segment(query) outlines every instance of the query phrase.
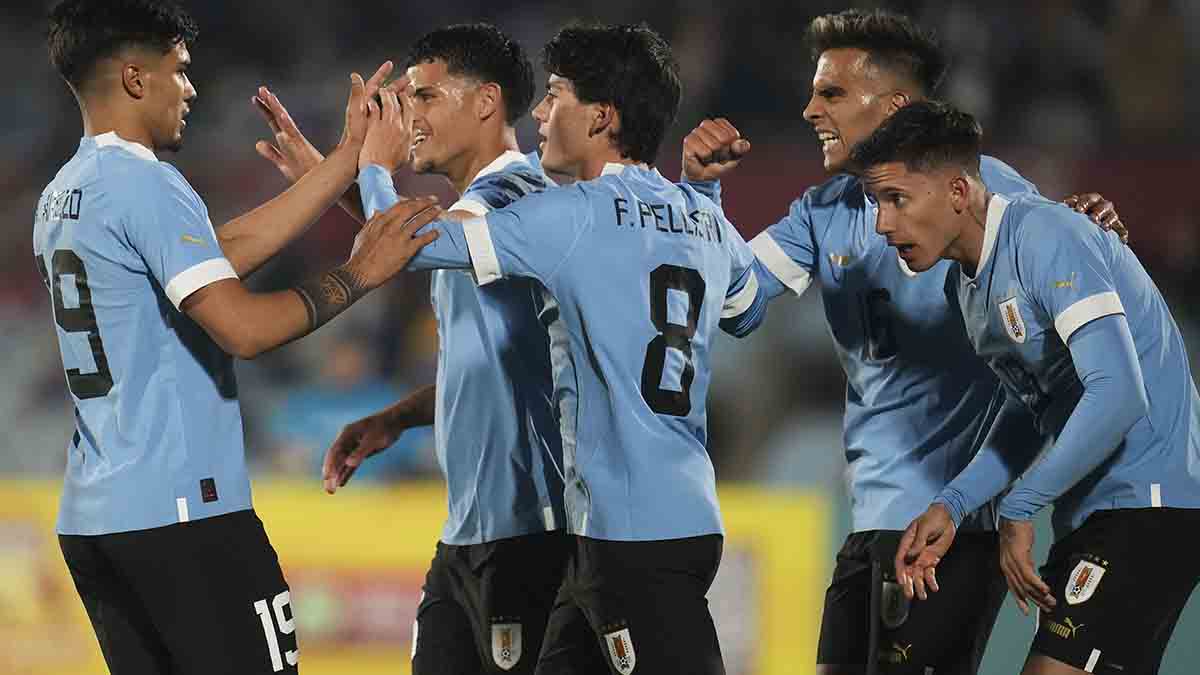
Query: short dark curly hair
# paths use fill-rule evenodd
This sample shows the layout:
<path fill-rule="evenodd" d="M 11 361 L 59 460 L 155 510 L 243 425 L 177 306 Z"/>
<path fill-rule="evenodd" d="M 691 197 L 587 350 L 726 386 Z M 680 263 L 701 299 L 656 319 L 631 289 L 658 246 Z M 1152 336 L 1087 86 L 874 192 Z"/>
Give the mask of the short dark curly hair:
<path fill-rule="evenodd" d="M 615 139 L 623 156 L 639 162 L 653 163 L 666 132 L 677 116 L 681 95 L 678 65 L 667 42 L 646 24 L 630 25 L 603 25 L 573 24 L 564 28 L 544 47 L 542 55 L 545 70 L 571 81 L 577 98 L 583 103 L 612 103 L 620 114 L 621 124 Z"/>
<path fill-rule="evenodd" d="M 490 23 L 454 24 L 435 30 L 421 37 L 410 49 L 405 67 L 440 60 L 445 62 L 449 73 L 499 84 L 505 105 L 507 123 L 511 125 L 527 113 L 533 97 L 533 68 L 522 46 Z"/>
<path fill-rule="evenodd" d="M 179 43 L 190 45 L 198 38 L 199 30 L 192 16 L 173 0 L 63 0 L 51 10 L 48 19 L 47 41 L 51 62 L 63 78 L 77 89 L 91 76 L 97 62 L 129 46 L 136 46 L 155 49 L 164 54 Z"/>
<path fill-rule="evenodd" d="M 973 176 L 979 177 L 983 134 L 982 128 L 973 116 L 946 103 L 935 101 L 919 101 L 901 108 L 888 118 L 865 140 L 856 145 L 851 154 L 850 163 L 860 172 L 881 164 L 901 161 L 911 172 L 925 172 L 951 166 L 959 167 Z"/>
<path fill-rule="evenodd" d="M 907 16 L 884 10 L 865 11 L 851 8 L 839 13 L 822 15 L 813 19 L 805 36 L 815 62 L 824 51 L 841 48 L 859 49 L 867 53 L 873 64 L 908 78 L 921 87 L 924 96 L 932 96 L 943 80 L 947 70 L 947 59 L 935 35 L 930 31 L 921 28 Z"/>

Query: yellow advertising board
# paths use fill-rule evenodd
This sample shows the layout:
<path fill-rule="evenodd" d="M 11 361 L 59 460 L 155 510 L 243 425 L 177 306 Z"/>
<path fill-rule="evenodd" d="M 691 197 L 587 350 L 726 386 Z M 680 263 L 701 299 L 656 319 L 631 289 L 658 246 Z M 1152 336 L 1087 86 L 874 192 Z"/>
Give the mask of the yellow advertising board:
<path fill-rule="evenodd" d="M 399 483 L 383 487 L 354 485 L 332 497 L 323 493 L 317 483 L 257 482 L 254 502 L 281 560 L 290 585 L 300 641 L 302 672 L 311 675 L 374 675 L 408 673 L 409 640 L 420 591 L 446 513 L 444 487 L 436 483 Z M 720 491 L 727 533 L 721 570 L 709 596 L 730 675 L 790 675 L 812 671 L 828 554 L 830 508 L 823 494 L 771 491 L 726 484 Z M 88 622 L 64 566 L 53 531 L 59 487 L 57 481 L 0 481 L 0 673 L 19 675 L 86 675 L 106 672 Z"/>

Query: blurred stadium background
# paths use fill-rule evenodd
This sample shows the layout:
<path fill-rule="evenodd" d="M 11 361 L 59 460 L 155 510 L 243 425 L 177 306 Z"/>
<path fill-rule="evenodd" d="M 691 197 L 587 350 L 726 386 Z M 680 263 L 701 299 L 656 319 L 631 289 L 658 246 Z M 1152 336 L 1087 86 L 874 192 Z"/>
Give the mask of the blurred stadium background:
<path fill-rule="evenodd" d="M 411 39 L 440 24 L 489 20 L 522 41 L 533 55 L 562 23 L 577 18 L 614 22 L 646 21 L 669 38 L 681 64 L 685 86 L 682 112 L 661 153 L 665 175 L 677 176 L 680 140 L 705 115 L 727 115 L 755 145 L 752 155 L 726 184 L 726 209 L 747 239 L 784 214 L 790 200 L 823 179 L 816 140 L 801 117 L 813 68 L 799 39 L 810 17 L 849 6 L 832 1 L 582 0 L 563 2 L 448 0 L 426 3 L 253 0 L 193 0 L 187 3 L 202 26 L 191 72 L 199 92 L 182 153 L 172 159 L 205 198 L 216 225 L 277 194 L 285 182 L 252 148 L 267 130 L 249 101 L 259 83 L 271 86 L 318 148 L 328 149 L 340 132 L 349 70 L 370 73 L 384 58 L 402 59 Z M 1193 281 L 1200 238 L 1199 90 L 1185 74 L 1200 71 L 1200 3 L 1193 0 L 1026 0 L 1002 3 L 940 0 L 874 3 L 911 14 L 939 32 L 955 64 L 941 94 L 980 116 L 988 135 L 987 150 L 1014 165 L 1051 197 L 1096 190 L 1115 202 L 1132 232 L 1132 245 L 1162 288 L 1195 355 L 1200 353 L 1200 310 Z M 312 337 L 237 368 L 258 504 L 292 583 L 306 673 L 407 673 L 408 641 L 417 595 L 445 510 L 428 434 L 413 434 L 359 475 L 351 490 L 329 498 L 319 493 L 318 458 L 341 425 L 382 406 L 434 376 L 436 339 L 424 275 L 407 275 Z M 811 673 L 822 598 L 835 552 L 847 530 L 840 433 L 844 380 L 824 328 L 818 296 L 780 301 L 756 336 L 720 345 L 709 411 L 711 443 L 730 532 L 722 573 L 711 597 L 731 675 Z M 81 128 L 75 103 L 49 66 L 42 38 L 47 0 L 0 8 L 0 56 L 9 82 L 0 115 L 0 353 L 0 674 L 104 673 L 89 626 L 67 577 L 53 534 L 53 519 L 71 413 L 45 291 L 30 261 L 31 216 L 38 193 L 75 149 Z M 354 229 L 335 208 L 306 236 L 250 281 L 257 288 L 276 289 L 348 252 Z M 1008 602 L 991 642 L 983 671 L 989 675 L 1018 672 L 1035 625 Z M 1193 601 L 1177 630 L 1161 672 L 1182 675 L 1200 670 L 1200 601 Z M 400 174 L 401 192 L 449 194 L 444 181 Z M 1195 555 L 1184 532 L 1179 542 L 1161 542 L 1163 555 Z M 534 123 L 519 126 L 523 143 L 535 141 Z M 1043 522 L 1039 544 L 1044 555 L 1050 536 Z"/>

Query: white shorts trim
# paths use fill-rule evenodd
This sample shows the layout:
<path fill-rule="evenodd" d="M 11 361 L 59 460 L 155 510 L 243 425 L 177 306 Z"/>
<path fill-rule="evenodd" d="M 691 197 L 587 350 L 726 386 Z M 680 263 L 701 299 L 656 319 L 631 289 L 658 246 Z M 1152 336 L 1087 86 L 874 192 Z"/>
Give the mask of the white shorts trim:
<path fill-rule="evenodd" d="M 166 294 L 176 309 L 179 309 L 183 301 L 194 292 L 208 285 L 221 280 L 238 277 L 231 264 L 225 257 L 210 259 L 195 265 L 179 273 L 169 281 L 165 288 Z"/>
<path fill-rule="evenodd" d="M 479 217 L 463 221 L 462 225 L 476 279 L 477 284 L 481 286 L 494 282 L 502 278 L 500 266 L 485 217 Z"/>
<path fill-rule="evenodd" d="M 176 501 L 178 516 L 178 522 L 182 523 L 190 521 L 187 499 L 186 497 L 178 497 Z"/>
<path fill-rule="evenodd" d="M 1117 293 L 1110 291 L 1096 294 L 1078 301 L 1060 313 L 1055 320 L 1055 328 L 1065 344 L 1074 332 L 1089 322 L 1102 317 L 1117 314 L 1124 314 L 1125 310 Z"/>
<path fill-rule="evenodd" d="M 802 295 L 811 283 L 811 274 L 795 262 L 771 236 L 768 232 L 762 232 L 748 243 L 759 261 L 770 271 L 787 287 L 797 295 Z"/>
<path fill-rule="evenodd" d="M 1097 649 L 1093 649 L 1083 670 L 1088 673 L 1092 673 L 1099 660 L 1101 653 L 1101 651 Z"/>

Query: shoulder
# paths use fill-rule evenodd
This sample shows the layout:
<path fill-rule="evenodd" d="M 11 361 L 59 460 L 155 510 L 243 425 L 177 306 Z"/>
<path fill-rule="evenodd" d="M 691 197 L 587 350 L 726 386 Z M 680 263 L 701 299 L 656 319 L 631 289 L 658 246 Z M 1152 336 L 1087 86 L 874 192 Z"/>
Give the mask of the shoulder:
<path fill-rule="evenodd" d="M 178 170 L 169 163 L 142 159 L 116 148 L 101 148 L 97 154 L 98 177 L 108 192 L 129 197 L 143 204 L 184 199 L 190 203 L 200 202 L 199 196 Z"/>
<path fill-rule="evenodd" d="M 865 196 L 861 188 L 861 183 L 857 177 L 846 174 L 841 174 L 831 178 L 820 184 L 806 189 L 802 196 L 795 200 L 794 204 L 803 203 L 810 208 L 832 208 L 848 202 L 865 202 Z"/>
<path fill-rule="evenodd" d="M 1054 202 L 1038 196 L 1023 196 L 1009 195 L 1010 222 L 1012 223 L 1014 238 L 1021 242 L 1036 240 L 1075 240 L 1102 233 L 1087 217 L 1060 203 Z"/>
<path fill-rule="evenodd" d="M 983 155 L 980 160 L 980 173 L 985 184 L 995 192 L 1036 193 L 1036 187 L 1011 166 L 1004 162 L 994 157 Z"/>

